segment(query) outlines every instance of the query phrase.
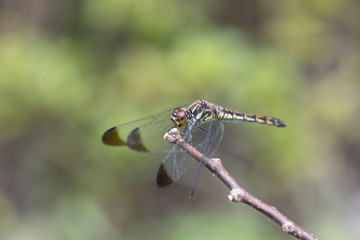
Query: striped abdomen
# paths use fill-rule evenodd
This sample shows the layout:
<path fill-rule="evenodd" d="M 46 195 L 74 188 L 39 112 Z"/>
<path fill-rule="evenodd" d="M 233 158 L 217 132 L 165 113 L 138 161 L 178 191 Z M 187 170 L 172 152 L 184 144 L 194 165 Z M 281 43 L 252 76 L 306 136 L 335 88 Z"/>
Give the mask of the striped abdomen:
<path fill-rule="evenodd" d="M 275 118 L 267 116 L 253 114 L 249 114 L 235 111 L 225 108 L 219 108 L 221 109 L 217 109 L 218 117 L 221 120 L 229 122 L 239 122 L 243 121 L 250 122 L 254 122 L 264 124 L 272 125 L 280 127 L 285 127 L 286 125 L 283 121 L 277 118 Z"/>

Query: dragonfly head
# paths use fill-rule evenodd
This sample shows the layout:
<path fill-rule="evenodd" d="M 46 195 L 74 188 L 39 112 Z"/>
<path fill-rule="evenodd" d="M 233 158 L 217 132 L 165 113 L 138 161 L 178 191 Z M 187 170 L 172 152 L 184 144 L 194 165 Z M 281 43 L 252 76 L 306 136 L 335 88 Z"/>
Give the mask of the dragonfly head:
<path fill-rule="evenodd" d="M 187 124 L 188 120 L 187 113 L 186 114 L 186 109 L 180 108 L 175 108 L 172 113 L 171 118 L 171 119 L 177 127 L 180 127 L 186 124 Z"/>

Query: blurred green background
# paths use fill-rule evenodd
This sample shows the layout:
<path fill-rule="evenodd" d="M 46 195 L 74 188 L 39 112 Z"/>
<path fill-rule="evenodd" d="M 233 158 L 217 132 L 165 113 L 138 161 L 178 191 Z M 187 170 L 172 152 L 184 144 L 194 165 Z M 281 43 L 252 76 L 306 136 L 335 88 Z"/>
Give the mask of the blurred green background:
<path fill-rule="evenodd" d="M 301 226 L 321 239 L 360 239 L 360 205 L 360 80 L 360 5 L 359 1 L 291 0 L 266 1 L 204 0 L 193 1 L 181 0 L 100 0 L 0 0 L 0 239 L 10 240 L 29 239 L 70 239 L 293 239 L 265 217 L 246 205 L 230 203 L 227 198 L 228 191 L 218 180 L 206 171 L 202 172 L 194 198 L 189 198 L 196 170 L 196 166 L 179 181 L 165 190 L 157 190 L 155 183 L 156 170 L 164 155 L 136 153 L 126 148 L 109 147 L 102 144 L 101 137 L 104 131 L 115 125 L 150 115 L 180 103 L 203 99 L 240 111 L 279 117 L 289 125 L 284 129 L 255 124 L 226 124 L 223 142 L 215 156 L 221 157 L 225 166 L 245 189 L 278 209 Z"/>

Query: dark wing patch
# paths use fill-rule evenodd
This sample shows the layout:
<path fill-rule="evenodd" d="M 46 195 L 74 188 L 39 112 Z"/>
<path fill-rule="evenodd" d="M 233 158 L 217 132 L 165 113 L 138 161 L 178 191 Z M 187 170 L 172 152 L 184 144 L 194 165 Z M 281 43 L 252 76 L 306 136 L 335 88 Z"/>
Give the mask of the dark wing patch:
<path fill-rule="evenodd" d="M 127 143 L 128 147 L 136 151 L 143 152 L 149 152 L 149 151 L 145 146 L 142 141 L 141 135 L 139 129 L 141 128 L 135 128 L 129 135 L 127 141 Z"/>
<path fill-rule="evenodd" d="M 169 176 L 163 164 L 162 162 L 159 167 L 156 180 L 157 184 L 158 187 L 161 188 L 165 187 L 169 185 L 174 182 L 173 181 L 172 178 Z"/>
<path fill-rule="evenodd" d="M 114 128 L 111 128 L 104 133 L 102 137 L 102 140 L 104 144 L 114 146 L 122 146 L 127 145 L 125 140 L 124 142 L 124 140 L 120 138 L 117 127 L 112 127 Z"/>

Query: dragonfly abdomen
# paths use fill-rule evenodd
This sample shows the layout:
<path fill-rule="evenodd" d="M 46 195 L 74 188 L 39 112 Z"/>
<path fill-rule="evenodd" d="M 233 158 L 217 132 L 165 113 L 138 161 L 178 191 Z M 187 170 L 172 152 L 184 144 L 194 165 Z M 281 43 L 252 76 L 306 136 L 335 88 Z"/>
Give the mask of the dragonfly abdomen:
<path fill-rule="evenodd" d="M 235 111 L 225 108 L 221 108 L 218 112 L 218 117 L 222 120 L 228 122 L 240 122 L 244 121 L 249 122 L 254 122 L 262 124 L 272 125 L 280 127 L 285 127 L 286 125 L 283 121 L 277 118 L 266 116 L 254 114 L 249 114 Z"/>

